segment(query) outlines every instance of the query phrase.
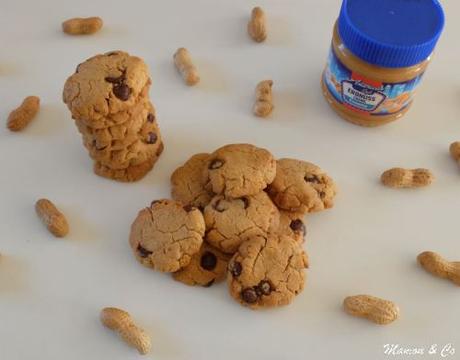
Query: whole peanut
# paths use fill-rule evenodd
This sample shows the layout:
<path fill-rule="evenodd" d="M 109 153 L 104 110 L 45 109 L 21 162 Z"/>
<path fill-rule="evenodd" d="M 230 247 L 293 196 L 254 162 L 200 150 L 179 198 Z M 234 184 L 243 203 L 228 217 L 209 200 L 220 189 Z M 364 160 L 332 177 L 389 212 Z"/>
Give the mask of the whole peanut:
<path fill-rule="evenodd" d="M 448 279 L 460 287 L 460 262 L 450 262 L 445 259 L 440 255 L 434 252 L 427 251 L 418 255 L 417 259 L 421 266 L 426 270 L 432 274 L 441 278 Z"/>
<path fill-rule="evenodd" d="M 67 20 L 62 23 L 62 30 L 66 33 L 72 35 L 87 35 L 95 33 L 101 29 L 103 25 L 103 20 L 99 17 L 89 17 L 87 18 L 74 18 Z"/>
<path fill-rule="evenodd" d="M 131 317 L 127 312 L 117 308 L 110 307 L 102 309 L 100 317 L 102 324 L 112 330 L 116 331 L 125 342 L 138 350 L 140 354 L 147 354 L 151 348 L 151 341 L 149 335 L 142 329 L 136 326 Z"/>
<path fill-rule="evenodd" d="M 353 316 L 362 317 L 381 325 L 389 324 L 399 317 L 399 307 L 393 302 L 368 295 L 357 295 L 345 298 L 343 304 L 345 311 Z"/>
<path fill-rule="evenodd" d="M 257 86 L 255 91 L 256 95 L 256 100 L 253 111 L 256 116 L 262 117 L 266 117 L 270 115 L 274 107 L 273 102 L 272 88 L 273 84 L 273 80 L 266 80 L 259 82 Z"/>
<path fill-rule="evenodd" d="M 63 237 L 68 234 L 69 230 L 68 222 L 65 217 L 56 207 L 52 202 L 46 199 L 41 199 L 36 202 L 35 207 L 37 213 L 39 217 L 53 235 L 57 237 Z"/>
<path fill-rule="evenodd" d="M 190 54 L 188 50 L 184 48 L 179 48 L 174 55 L 174 60 L 176 68 L 178 69 L 187 85 L 192 86 L 196 84 L 200 81 L 200 77 L 197 70 L 192 61 Z"/>
<path fill-rule="evenodd" d="M 27 96 L 23 101 L 21 105 L 10 113 L 7 122 L 7 126 L 9 130 L 14 131 L 20 131 L 26 127 L 34 118 L 38 112 L 40 107 L 40 101 L 39 97 L 35 96 Z"/>
<path fill-rule="evenodd" d="M 430 185 L 434 180 L 434 176 L 429 169 L 413 169 L 393 168 L 384 172 L 381 176 L 381 182 L 386 186 L 396 188 L 413 188 L 424 187 Z"/>
<path fill-rule="evenodd" d="M 249 36 L 256 42 L 263 42 L 267 38 L 267 34 L 265 14 L 263 10 L 259 7 L 255 7 L 252 11 L 250 20 L 249 20 L 247 28 Z"/>
<path fill-rule="evenodd" d="M 450 146 L 450 153 L 453 159 L 456 160 L 459 165 L 460 165 L 460 142 L 459 141 L 452 143 Z"/>

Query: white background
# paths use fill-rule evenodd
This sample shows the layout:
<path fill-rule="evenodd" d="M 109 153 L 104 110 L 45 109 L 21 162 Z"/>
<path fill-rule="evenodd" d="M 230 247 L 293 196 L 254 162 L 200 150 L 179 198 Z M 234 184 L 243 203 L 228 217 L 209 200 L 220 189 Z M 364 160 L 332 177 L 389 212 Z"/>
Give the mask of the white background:
<path fill-rule="evenodd" d="M 0 0 L 0 117 L 5 122 L 8 114 L 26 95 L 40 95 L 43 104 L 38 118 L 22 134 L 0 129 L 0 288 L 0 360 L 29 360 L 136 359 L 140 356 L 99 323 L 98 315 L 102 306 L 124 307 L 153 337 L 153 350 L 146 358 L 166 360 L 273 359 L 384 359 L 383 344 L 394 343 L 410 348 L 452 343 L 460 357 L 459 307 L 460 289 L 451 283 L 430 276 L 415 263 L 418 252 L 432 249 L 459 261 L 460 171 L 447 152 L 449 144 L 460 137 L 459 1 L 444 1 L 448 23 L 415 103 L 404 120 L 376 129 L 359 128 L 338 118 L 323 100 L 319 83 L 340 1 L 260 0 L 269 18 L 269 40 L 262 44 L 252 43 L 246 34 L 246 23 L 252 6 L 259 4 L 241 0 L 151 1 L 43 1 Z M 189 287 L 137 264 L 128 245 L 129 228 L 138 210 L 157 198 L 169 196 L 169 176 L 176 167 L 196 152 L 210 152 L 223 144 L 246 141 L 270 149 L 276 157 L 293 157 L 315 162 L 333 175 L 340 189 L 334 209 L 308 217 L 307 249 L 311 262 L 306 289 L 290 307 L 256 312 L 240 307 L 228 295 L 224 283 L 207 289 Z M 63 84 L 79 62 L 95 54 L 119 48 L 146 59 L 154 80 L 150 95 L 157 108 L 166 150 L 153 171 L 137 184 L 122 184 L 97 177 L 68 111 L 61 99 Z M 401 318 L 386 328 L 346 315 L 341 307 L 344 296 L 365 292 L 393 300 L 401 307 Z M 392 166 L 431 168 L 437 177 L 436 184 L 426 189 L 397 191 L 380 186 L 379 173 Z M 51 198 L 67 215 L 72 229 L 67 239 L 56 240 L 45 229 L 34 214 L 34 202 L 41 197 Z M 273 78 L 276 108 L 271 119 L 263 120 L 252 116 L 253 91 L 258 80 Z M 186 87 L 173 66 L 172 55 L 179 46 L 188 47 L 200 70 L 202 81 L 197 87 Z M 87 37 L 69 37 L 60 31 L 61 22 L 73 16 L 101 16 L 106 24 L 100 33 Z"/>

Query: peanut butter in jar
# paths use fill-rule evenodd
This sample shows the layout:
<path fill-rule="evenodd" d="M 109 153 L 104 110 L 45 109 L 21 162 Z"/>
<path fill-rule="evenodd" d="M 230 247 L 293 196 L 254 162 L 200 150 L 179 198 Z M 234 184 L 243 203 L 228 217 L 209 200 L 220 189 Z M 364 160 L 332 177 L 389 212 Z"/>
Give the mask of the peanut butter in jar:
<path fill-rule="evenodd" d="M 355 124 L 370 127 L 382 125 L 401 118 L 412 105 L 415 92 L 430 61 L 431 57 L 444 25 L 444 14 L 438 0 L 343 0 L 340 16 L 334 27 L 332 43 L 327 64 L 322 77 L 322 88 L 324 96 L 333 109 L 343 118 Z"/>

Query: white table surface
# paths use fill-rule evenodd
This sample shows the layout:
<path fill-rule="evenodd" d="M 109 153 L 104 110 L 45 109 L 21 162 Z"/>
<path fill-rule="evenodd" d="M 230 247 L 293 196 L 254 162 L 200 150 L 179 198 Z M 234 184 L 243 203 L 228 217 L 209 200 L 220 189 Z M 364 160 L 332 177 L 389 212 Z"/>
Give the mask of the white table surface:
<path fill-rule="evenodd" d="M 241 0 L 153 1 L 120 1 L 2 0 L 0 6 L 0 117 L 4 122 L 8 114 L 26 95 L 40 95 L 43 104 L 37 120 L 21 133 L 13 134 L 4 128 L 0 130 L 0 279 L 0 360 L 139 359 L 139 355 L 98 323 L 100 308 L 113 305 L 126 309 L 152 335 L 153 347 L 148 359 L 174 360 L 267 359 L 330 359 L 441 358 L 440 354 L 421 356 L 384 356 L 383 345 L 389 343 L 414 348 L 451 343 L 458 351 L 452 358 L 460 358 L 460 288 L 425 273 L 415 262 L 416 255 L 423 250 L 434 250 L 460 261 L 459 222 L 460 194 L 460 170 L 447 153 L 450 142 L 460 139 L 460 51 L 458 46 L 460 2 L 444 0 L 448 23 L 414 106 L 403 121 L 375 129 L 359 128 L 336 117 L 321 96 L 319 80 L 326 59 L 333 23 L 339 11 L 340 0 L 260 0 L 269 18 L 269 40 L 263 44 L 255 44 L 246 36 L 246 24 L 253 2 Z M 174 169 L 195 152 L 209 152 L 223 144 L 247 141 L 270 149 L 278 157 L 294 157 L 315 162 L 332 174 L 340 189 L 334 209 L 309 216 L 307 248 L 311 262 L 306 289 L 290 307 L 256 312 L 240 307 L 228 295 L 224 283 L 207 289 L 188 287 L 138 265 L 128 246 L 129 227 L 138 210 L 156 198 L 169 197 L 169 176 Z M 150 95 L 156 106 L 166 148 L 154 170 L 139 183 L 123 184 L 97 177 L 68 111 L 61 99 L 63 84 L 79 62 L 95 54 L 121 48 L 146 59 L 154 79 Z M 401 319 L 385 328 L 345 314 L 340 306 L 345 295 L 367 293 L 394 300 L 401 307 Z M 381 171 L 394 166 L 431 168 L 438 178 L 428 189 L 401 191 L 383 188 L 378 181 Z M 45 229 L 34 214 L 34 202 L 41 197 L 51 198 L 67 215 L 72 229 L 67 239 L 56 240 Z M 261 120 L 251 115 L 254 85 L 261 79 L 273 78 L 276 109 L 271 119 Z M 172 64 L 172 55 L 179 46 L 187 46 L 201 71 L 202 82 L 195 88 L 185 87 Z M 87 37 L 68 37 L 60 31 L 60 22 L 73 16 L 101 16 L 106 24 L 100 33 Z"/>

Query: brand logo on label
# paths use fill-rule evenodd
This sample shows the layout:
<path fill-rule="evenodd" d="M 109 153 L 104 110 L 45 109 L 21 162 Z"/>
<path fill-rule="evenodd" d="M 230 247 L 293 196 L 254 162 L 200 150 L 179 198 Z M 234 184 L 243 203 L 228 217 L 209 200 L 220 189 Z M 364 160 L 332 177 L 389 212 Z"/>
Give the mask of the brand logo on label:
<path fill-rule="evenodd" d="M 381 103 L 385 100 L 387 96 L 383 92 L 379 91 L 384 89 L 378 89 L 370 87 L 365 85 L 359 80 L 344 80 L 341 82 L 342 92 L 342 98 L 343 102 L 355 108 L 363 111 L 370 112 L 375 111 Z"/>

